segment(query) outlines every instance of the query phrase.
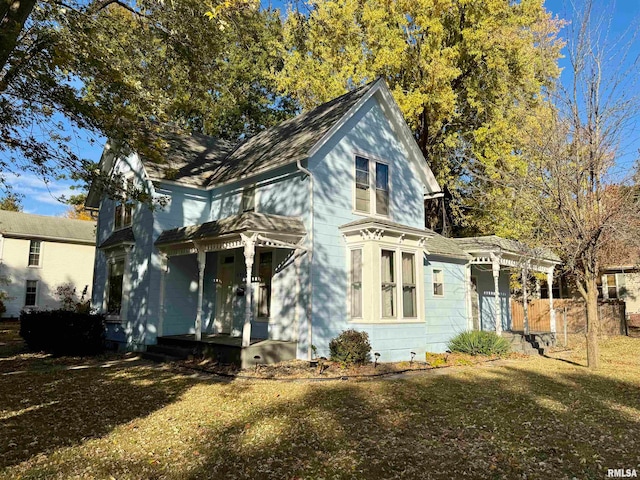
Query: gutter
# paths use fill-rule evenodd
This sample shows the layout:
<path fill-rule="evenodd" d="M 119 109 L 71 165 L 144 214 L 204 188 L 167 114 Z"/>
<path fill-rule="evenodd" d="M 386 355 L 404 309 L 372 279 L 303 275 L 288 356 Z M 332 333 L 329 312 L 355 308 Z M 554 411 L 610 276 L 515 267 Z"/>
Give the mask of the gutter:
<path fill-rule="evenodd" d="M 298 170 L 309 178 L 309 194 L 310 202 L 309 207 L 310 217 L 309 248 L 308 253 L 309 263 L 308 294 L 307 317 L 308 350 L 307 355 L 310 362 L 312 359 L 312 342 L 313 338 L 312 333 L 312 294 L 313 290 L 312 286 L 313 280 L 313 262 L 314 240 L 314 179 L 312 173 L 307 169 L 303 167 L 299 158 L 297 158 L 296 165 Z"/>

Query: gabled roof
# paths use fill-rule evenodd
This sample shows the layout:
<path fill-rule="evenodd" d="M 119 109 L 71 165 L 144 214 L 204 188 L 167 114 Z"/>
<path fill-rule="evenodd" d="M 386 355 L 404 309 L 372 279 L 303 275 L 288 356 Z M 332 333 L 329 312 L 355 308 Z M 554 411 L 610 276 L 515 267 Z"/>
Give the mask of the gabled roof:
<path fill-rule="evenodd" d="M 210 188 L 269 171 L 308 158 L 317 152 L 331 137 L 372 95 L 377 94 L 384 112 L 388 116 L 394 130 L 407 149 L 411 165 L 420 181 L 433 192 L 441 191 L 438 185 L 383 79 L 379 79 L 261 132 L 234 146 L 229 142 L 200 134 L 180 135 L 173 133 L 163 133 L 162 137 L 169 145 L 168 159 L 163 163 L 156 163 L 142 157 L 141 160 L 148 175 L 152 181 L 171 181 L 198 188 Z M 97 207 L 99 200 L 93 188 L 88 196 L 87 206 Z M 110 168 L 112 157 L 107 154 L 108 145 L 101 161 L 104 169 Z"/>
<path fill-rule="evenodd" d="M 196 225 L 181 227 L 163 231 L 155 242 L 156 245 L 165 245 L 216 237 L 223 235 L 234 234 L 245 232 L 253 232 L 287 234 L 301 236 L 306 232 L 303 222 L 299 218 L 251 212 L 246 212 L 241 214 L 228 217 L 219 220 Z"/>
<path fill-rule="evenodd" d="M 96 222 L 70 219 L 58 217 L 46 216 L 0 210 L 0 234 L 5 237 L 49 240 L 67 243 L 78 243 L 90 245 L 95 244 L 96 232 Z"/>
<path fill-rule="evenodd" d="M 503 238 L 495 235 L 485 236 L 463 238 L 454 239 L 461 248 L 468 252 L 506 252 L 529 257 L 549 260 L 556 263 L 560 263 L 561 259 L 553 252 L 543 248 L 532 248 L 518 241 Z"/>

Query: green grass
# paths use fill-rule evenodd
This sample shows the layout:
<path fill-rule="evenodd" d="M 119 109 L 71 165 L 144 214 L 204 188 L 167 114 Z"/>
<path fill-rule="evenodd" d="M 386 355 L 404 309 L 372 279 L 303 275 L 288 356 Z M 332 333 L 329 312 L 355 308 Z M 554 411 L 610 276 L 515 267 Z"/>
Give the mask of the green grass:
<path fill-rule="evenodd" d="M 374 479 L 403 478 L 605 478 L 608 468 L 639 468 L 640 374 L 640 339 L 616 338 L 601 343 L 604 367 L 595 375 L 584 368 L 584 348 L 578 348 L 563 361 L 543 358 L 504 361 L 499 365 L 445 369 L 445 374 L 422 374 L 399 380 L 349 382 L 287 383 L 272 381 L 246 381 L 220 382 L 181 375 L 166 369 L 143 366 L 122 366 L 68 370 L 65 365 L 52 365 L 44 371 L 36 365 L 48 359 L 31 355 L 20 360 L 21 370 L 12 375 L 9 367 L 20 355 L 0 359 L 0 465 L 0 478 L 114 478 L 119 479 L 278 478 L 351 478 Z"/>

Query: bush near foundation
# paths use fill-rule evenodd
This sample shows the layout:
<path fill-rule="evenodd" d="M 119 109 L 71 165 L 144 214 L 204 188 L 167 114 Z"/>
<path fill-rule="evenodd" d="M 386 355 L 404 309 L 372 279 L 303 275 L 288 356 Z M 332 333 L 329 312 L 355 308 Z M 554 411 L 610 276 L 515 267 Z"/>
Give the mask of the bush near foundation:
<path fill-rule="evenodd" d="M 486 331 L 467 331 L 459 334 L 448 342 L 448 347 L 451 352 L 458 352 L 473 355 L 503 355 L 510 351 L 510 345 L 505 339 L 494 332 Z"/>
<path fill-rule="evenodd" d="M 331 360 L 339 362 L 345 365 L 362 364 L 368 363 L 370 359 L 371 346 L 366 332 L 361 332 L 352 329 L 344 331 L 330 342 L 329 347 Z"/>
<path fill-rule="evenodd" d="M 81 313 L 64 310 L 51 310 L 47 311 L 22 311 L 20 315 L 20 334 L 31 351 L 42 351 L 59 356 L 81 356 L 96 355 L 104 352 L 105 332 L 104 315 Z"/>

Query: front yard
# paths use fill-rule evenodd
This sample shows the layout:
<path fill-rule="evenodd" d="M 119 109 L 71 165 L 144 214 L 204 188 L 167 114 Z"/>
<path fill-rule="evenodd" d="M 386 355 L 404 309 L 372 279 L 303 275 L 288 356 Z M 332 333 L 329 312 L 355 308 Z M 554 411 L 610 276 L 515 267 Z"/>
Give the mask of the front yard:
<path fill-rule="evenodd" d="M 17 352 L 16 343 L 1 348 L 0 374 L 0 478 L 164 478 L 171 479 L 224 478 L 351 478 L 374 479 L 403 478 L 606 478 L 608 468 L 640 468 L 640 339 L 614 338 L 601 342 L 603 367 L 596 375 L 586 371 L 584 349 L 579 346 L 561 360 L 544 358 L 515 360 L 472 367 L 457 367 L 390 380 L 295 382 L 252 380 L 217 381 L 215 377 L 189 376 L 168 369 L 125 359 L 104 364 L 105 359 L 71 362 Z"/>

